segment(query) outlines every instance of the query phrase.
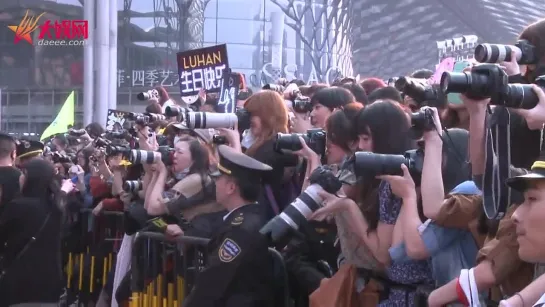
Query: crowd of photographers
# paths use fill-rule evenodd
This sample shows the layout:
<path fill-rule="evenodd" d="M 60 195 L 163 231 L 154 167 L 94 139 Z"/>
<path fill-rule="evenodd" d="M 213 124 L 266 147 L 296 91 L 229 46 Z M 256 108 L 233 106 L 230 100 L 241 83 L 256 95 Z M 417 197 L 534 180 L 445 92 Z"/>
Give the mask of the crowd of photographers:
<path fill-rule="evenodd" d="M 545 276 L 541 276 L 545 253 L 542 224 L 545 209 L 545 155 L 541 153 L 545 120 L 545 19 L 525 27 L 515 45 L 482 44 L 475 49 L 475 61 L 461 72 L 444 72 L 439 84 L 429 84 L 433 72 L 423 69 L 406 76 L 385 81 L 371 77 L 360 82 L 347 77 L 331 85 L 319 84 L 308 86 L 297 80 L 268 85 L 256 93 L 241 88 L 236 113 L 218 113 L 218 96 L 204 94 L 190 107 L 164 99 L 161 87 L 138 95 L 151 103 L 143 113 L 127 113 L 123 124 L 105 132 L 97 123 L 56 136 L 46 143 L 13 139 L 7 134 L 0 135 L 0 306 L 36 302 L 40 306 L 56 306 L 66 282 L 61 272 L 61 238 L 70 220 L 66 217 L 87 207 L 97 217 L 108 211 L 125 212 L 124 236 L 114 272 L 96 302 L 99 307 L 129 302 L 130 258 L 131 243 L 136 232 L 144 230 L 160 232 L 172 241 L 184 236 L 210 238 L 206 264 L 184 306 L 281 306 L 270 290 L 276 282 L 265 259 L 268 246 L 282 253 L 287 271 L 292 306 L 441 306 L 452 304 L 475 306 L 541 306 L 545 301 Z"/>

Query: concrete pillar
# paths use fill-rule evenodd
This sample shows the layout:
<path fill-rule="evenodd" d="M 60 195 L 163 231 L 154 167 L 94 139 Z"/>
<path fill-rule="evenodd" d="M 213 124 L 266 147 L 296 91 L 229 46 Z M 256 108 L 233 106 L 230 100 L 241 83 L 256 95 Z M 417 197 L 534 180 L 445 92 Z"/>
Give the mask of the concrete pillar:
<path fill-rule="evenodd" d="M 94 62 L 95 34 L 96 36 L 95 27 L 95 1 L 84 1 L 84 20 L 88 20 L 88 29 L 89 35 L 84 48 L 84 67 L 83 98 L 83 117 L 84 127 L 93 121 L 94 103 L 94 89 L 95 91 L 94 82 Z"/>
<path fill-rule="evenodd" d="M 117 109 L 117 80 L 118 82 L 117 74 L 117 70 L 118 66 L 117 61 L 118 60 L 117 53 L 118 31 L 118 0 L 110 0 L 109 5 L 110 5 L 109 10 L 109 65 L 109 82 L 108 86 L 109 98 L 108 103 L 109 109 Z"/>
<path fill-rule="evenodd" d="M 110 41 L 109 32 L 110 4 L 113 0 L 96 0 L 97 7 L 96 14 L 97 14 L 96 37 L 96 49 L 98 62 L 95 66 L 97 67 L 96 82 L 95 110 L 93 119 L 105 127 L 107 118 L 107 112 L 109 105 L 109 83 L 110 79 L 109 60 L 109 47 Z"/>

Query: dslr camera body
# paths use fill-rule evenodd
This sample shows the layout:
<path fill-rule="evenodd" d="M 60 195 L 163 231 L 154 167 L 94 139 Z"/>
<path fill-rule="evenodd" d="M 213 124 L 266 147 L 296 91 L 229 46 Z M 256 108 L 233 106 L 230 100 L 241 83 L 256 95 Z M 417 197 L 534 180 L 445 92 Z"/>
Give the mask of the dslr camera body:
<path fill-rule="evenodd" d="M 86 134 L 87 133 L 85 129 L 74 129 L 72 128 L 68 130 L 68 134 L 71 136 L 78 137 L 80 137 Z"/>
<path fill-rule="evenodd" d="M 394 87 L 398 90 L 402 92 L 406 95 L 412 98 L 419 106 L 422 105 L 436 106 L 441 104 L 443 95 L 441 94 L 439 89 L 428 83 L 427 80 L 408 77 L 402 76 L 395 80 Z"/>
<path fill-rule="evenodd" d="M 59 163 L 72 163 L 72 159 L 68 156 L 64 154 L 62 154 L 58 152 L 53 152 L 51 158 L 52 158 L 52 162 L 56 164 Z"/>
<path fill-rule="evenodd" d="M 213 135 L 212 139 L 212 143 L 216 145 L 221 145 L 228 144 L 228 142 L 225 136 L 221 135 Z"/>
<path fill-rule="evenodd" d="M 109 140 L 105 138 L 101 137 L 97 137 L 93 142 L 94 147 L 97 148 L 105 148 L 112 144 L 113 143 Z"/>
<path fill-rule="evenodd" d="M 313 107 L 310 98 L 302 95 L 299 91 L 298 94 L 292 101 L 292 106 L 293 110 L 297 113 L 307 113 L 312 112 Z"/>
<path fill-rule="evenodd" d="M 153 99 L 153 98 L 158 99 L 159 99 L 160 96 L 158 91 L 156 89 L 153 89 L 143 92 L 137 94 L 137 99 L 141 101 L 147 101 Z"/>
<path fill-rule="evenodd" d="M 433 117 L 433 112 L 431 109 L 427 108 L 411 114 L 410 116 L 411 120 L 411 128 L 419 132 L 424 132 L 431 131 L 435 129 L 435 125 Z"/>
<path fill-rule="evenodd" d="M 441 90 L 445 93 L 461 93 L 471 99 L 480 100 L 490 98 L 490 104 L 514 108 L 530 109 L 536 106 L 539 100 L 532 88 L 532 85 L 526 84 L 509 84 L 507 75 L 498 65 L 492 64 L 480 64 L 472 67 L 471 71 L 458 73 L 452 72 L 444 72 L 440 81 Z M 543 83 L 543 78 L 539 77 L 537 81 L 538 85 Z"/>
<path fill-rule="evenodd" d="M 125 118 L 131 121 L 133 121 L 137 124 L 143 126 L 147 125 L 150 123 L 158 121 L 163 121 L 167 119 L 166 115 L 161 114 L 151 113 L 142 113 L 130 112 L 132 113 L 127 113 L 125 114 Z"/>
<path fill-rule="evenodd" d="M 325 156 L 326 142 L 326 131 L 320 128 L 315 128 L 307 130 L 306 134 L 300 134 L 296 133 L 288 134 L 278 133 L 274 145 L 274 151 L 280 152 L 283 150 L 297 151 L 302 149 L 302 145 L 298 137 L 302 137 L 308 147 L 312 149 L 316 153 L 321 156 Z"/>

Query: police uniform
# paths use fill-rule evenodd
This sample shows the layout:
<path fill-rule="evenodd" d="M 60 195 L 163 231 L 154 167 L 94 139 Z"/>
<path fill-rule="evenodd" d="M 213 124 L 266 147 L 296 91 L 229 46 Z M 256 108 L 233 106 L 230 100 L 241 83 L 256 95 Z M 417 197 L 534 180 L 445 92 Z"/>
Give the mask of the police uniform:
<path fill-rule="evenodd" d="M 16 141 L 16 155 L 18 164 L 36 157 L 41 157 L 43 153 L 44 149 L 44 144 L 39 141 L 21 139 Z"/>
<path fill-rule="evenodd" d="M 223 224 L 210 241 L 207 248 L 207 259 L 204 270 L 198 274 L 195 286 L 190 294 L 184 302 L 184 307 L 206 307 L 210 306 L 241 307 L 257 306 L 262 307 L 273 306 L 273 263 L 268 251 L 268 241 L 258 232 L 266 222 L 263 217 L 262 207 L 258 204 L 243 204 L 223 217 Z M 218 149 L 219 155 L 218 171 L 213 176 L 227 175 L 237 178 L 243 178 L 252 182 L 259 182 L 263 172 L 272 170 L 269 166 L 241 153 L 235 151 L 224 145 L 220 145 Z"/>

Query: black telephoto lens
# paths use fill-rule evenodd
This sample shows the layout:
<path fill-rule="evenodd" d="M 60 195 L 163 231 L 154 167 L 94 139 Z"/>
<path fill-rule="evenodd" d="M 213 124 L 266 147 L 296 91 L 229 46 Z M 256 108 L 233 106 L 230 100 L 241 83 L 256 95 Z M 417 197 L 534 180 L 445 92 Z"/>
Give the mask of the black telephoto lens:
<path fill-rule="evenodd" d="M 183 115 L 188 112 L 188 110 L 182 107 L 175 105 L 171 106 L 167 106 L 164 113 L 166 117 L 177 117 L 181 115 Z"/>
<path fill-rule="evenodd" d="M 441 91 L 444 93 L 464 93 L 470 88 L 472 79 L 470 73 L 466 72 L 457 73 L 451 72 L 444 72 L 441 77 L 440 83 Z"/>
<path fill-rule="evenodd" d="M 117 155 L 120 154 L 124 157 L 128 157 L 129 156 L 131 152 L 131 148 L 129 147 L 117 145 L 118 146 L 112 145 L 108 145 L 110 146 L 107 146 L 105 151 L 107 156 Z"/>
<path fill-rule="evenodd" d="M 277 136 L 274 146 L 274 150 L 278 152 L 280 152 L 283 150 L 297 151 L 302 149 L 302 145 L 299 139 L 299 137 L 301 137 L 306 141 L 304 142 L 308 142 L 308 137 L 304 134 L 296 134 L 298 133 L 288 134 L 278 133 Z"/>
<path fill-rule="evenodd" d="M 502 104 L 506 107 L 521 109 L 531 109 L 535 107 L 539 101 L 537 94 L 533 90 L 532 85 L 526 84 L 510 84 L 507 86 L 505 100 L 499 102 L 493 101 L 490 102 L 491 105 L 498 104 Z"/>
<path fill-rule="evenodd" d="M 401 164 L 406 164 L 410 169 L 410 164 L 404 155 L 399 155 L 379 154 L 368 152 L 355 152 L 354 168 L 354 172 L 357 177 L 373 177 L 381 175 L 402 175 Z"/>

